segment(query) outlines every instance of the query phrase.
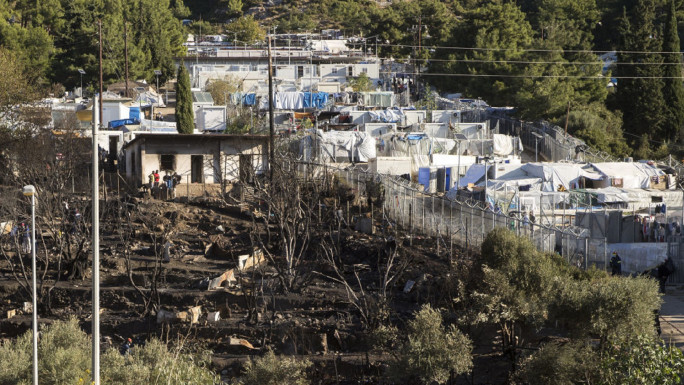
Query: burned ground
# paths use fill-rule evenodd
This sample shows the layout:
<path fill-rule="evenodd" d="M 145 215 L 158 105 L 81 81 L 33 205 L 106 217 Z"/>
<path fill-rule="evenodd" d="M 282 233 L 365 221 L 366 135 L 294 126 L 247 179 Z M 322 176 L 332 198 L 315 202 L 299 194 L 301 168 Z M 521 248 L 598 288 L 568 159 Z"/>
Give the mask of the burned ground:
<path fill-rule="evenodd" d="M 315 364 L 311 374 L 314 383 L 376 383 L 391 355 L 374 350 L 370 331 L 379 323 L 390 323 L 400 328 L 424 302 L 449 309 L 458 290 L 454 282 L 468 272 L 469 254 L 456 247 L 438 247 L 435 239 L 412 236 L 382 219 L 382 211 L 354 204 L 344 213 L 345 221 L 323 212 L 314 223 L 316 234 L 299 267 L 300 283 L 292 290 L 283 290 L 273 263 L 280 263 L 277 247 L 255 223 L 267 213 L 258 202 L 227 203 L 218 199 L 203 198 L 192 201 L 162 201 L 139 197 L 123 196 L 103 203 L 101 227 L 101 331 L 104 343 L 116 347 L 129 337 L 141 342 L 154 335 L 172 343 L 178 338 L 189 335 L 190 349 L 213 351 L 214 369 L 228 379 L 240 374 L 242 364 L 249 356 L 261 354 L 267 346 L 278 353 L 308 357 Z M 85 280 L 61 278 L 59 282 L 47 281 L 49 299 L 41 298 L 39 307 L 41 324 L 76 315 L 85 331 L 90 331 L 91 302 L 90 273 L 87 269 Z M 0 309 L 4 318 L 0 324 L 0 338 L 13 338 L 30 328 L 31 314 L 23 306 L 31 298 L 15 277 L 10 266 L 18 258 L 11 247 L 5 246 L 5 260 L 0 261 Z M 475 365 L 472 376 L 458 378 L 452 383 L 499 383 L 504 381 L 510 364 L 495 348 L 495 330 L 468 330 L 475 343 Z M 346 223 L 348 219 L 357 224 L 372 217 L 372 233 L 357 231 Z M 389 282 L 382 280 L 391 253 L 398 255 L 391 273 L 396 276 Z M 274 261 L 261 254 L 255 236 L 272 249 Z M 255 267 L 239 269 L 240 256 L 253 255 Z M 336 249 L 333 261 L 328 264 L 323 256 L 326 247 Z M 52 258 L 45 277 L 55 276 L 56 263 Z M 217 287 L 210 290 L 211 280 L 223 275 L 225 279 Z M 191 308 L 201 306 L 201 316 L 194 323 Z M 363 297 L 363 301 L 353 301 L 350 290 Z M 408 280 L 415 282 L 411 290 L 403 291 Z M 165 259 L 165 245 L 168 240 L 168 259 Z M 23 262 L 30 264 L 30 258 L 23 256 Z M 16 316 L 4 317 L 15 310 Z"/>

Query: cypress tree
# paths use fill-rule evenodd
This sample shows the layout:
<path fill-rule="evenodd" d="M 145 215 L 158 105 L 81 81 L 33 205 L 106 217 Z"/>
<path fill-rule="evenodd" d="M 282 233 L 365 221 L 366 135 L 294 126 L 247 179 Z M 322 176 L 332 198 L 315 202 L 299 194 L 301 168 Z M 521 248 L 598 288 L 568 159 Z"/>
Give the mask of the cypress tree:
<path fill-rule="evenodd" d="M 675 140 L 684 141 L 684 86 L 682 82 L 682 69 L 680 49 L 680 40 L 678 35 L 677 26 L 676 12 L 674 0 L 670 0 L 670 4 L 667 16 L 663 40 L 664 62 L 665 62 L 663 74 L 665 78 L 664 83 L 663 94 L 667 108 L 667 118 L 665 121 L 665 132 L 669 140 Z"/>
<path fill-rule="evenodd" d="M 192 105 L 192 96 L 189 75 L 187 70 L 182 61 L 179 66 L 177 74 L 176 93 L 176 123 L 178 132 L 182 134 L 192 134 L 194 131 L 194 119 Z"/>

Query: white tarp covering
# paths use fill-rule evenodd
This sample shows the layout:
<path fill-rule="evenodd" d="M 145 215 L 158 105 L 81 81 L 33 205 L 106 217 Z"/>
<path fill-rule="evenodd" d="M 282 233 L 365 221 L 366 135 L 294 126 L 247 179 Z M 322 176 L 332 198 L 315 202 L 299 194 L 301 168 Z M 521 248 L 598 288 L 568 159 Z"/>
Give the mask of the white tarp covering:
<path fill-rule="evenodd" d="M 370 117 L 371 122 L 392 123 L 400 123 L 404 116 L 403 112 L 399 109 L 395 109 L 387 108 L 386 110 L 366 111 Z"/>
<path fill-rule="evenodd" d="M 607 177 L 612 179 L 621 178 L 623 182 L 622 188 L 649 188 L 650 186 L 652 176 L 657 176 L 666 175 L 663 171 L 654 166 L 642 163 L 622 162 L 607 162 L 605 163 L 592 163 L 591 166 Z"/>
<path fill-rule="evenodd" d="M 528 163 L 522 166 L 522 170 L 526 172 L 529 176 L 541 178 L 544 184 L 542 190 L 547 192 L 556 191 L 561 185 L 567 190 L 579 188 L 579 178 L 583 177 L 596 180 L 603 179 L 601 175 L 584 170 L 581 164 L 565 163 Z"/>
<path fill-rule="evenodd" d="M 175 122 L 171 122 L 151 120 L 146 119 L 142 118 L 140 122 L 140 131 L 163 132 L 170 132 L 177 133 L 176 124 Z"/>
<path fill-rule="evenodd" d="M 597 198 L 598 202 L 603 204 L 610 203 L 622 203 L 629 202 L 629 196 L 628 192 L 623 189 L 612 187 L 607 188 L 594 190 L 587 189 L 590 191 L 595 191 Z"/>
<path fill-rule="evenodd" d="M 333 54 L 338 54 L 343 52 L 352 51 L 346 44 L 346 40 L 311 40 L 310 43 L 313 50 L 327 52 Z"/>
<path fill-rule="evenodd" d="M 476 161 L 476 157 L 463 155 L 463 156 L 456 155 L 436 154 L 432 154 L 432 165 L 440 167 L 443 166 L 450 167 L 459 166 L 463 167 L 473 165 Z"/>
<path fill-rule="evenodd" d="M 413 155 L 412 157 L 413 161 L 411 171 L 412 174 L 416 174 L 417 175 L 419 168 L 428 167 L 430 166 L 430 157 L 427 155 Z"/>
<path fill-rule="evenodd" d="M 493 134 L 493 153 L 496 155 L 508 155 L 513 153 L 515 148 L 514 143 L 515 138 L 507 135 L 499 134 Z"/>
<path fill-rule="evenodd" d="M 587 189 L 587 191 L 596 194 L 599 203 L 624 203 L 628 204 L 627 210 L 636 210 L 645 209 L 651 207 L 655 207 L 656 204 L 663 203 L 668 207 L 681 207 L 684 203 L 684 192 L 680 190 L 635 189 L 628 189 L 613 187 L 598 189 Z M 654 198 L 659 203 L 654 203 Z"/>
<path fill-rule="evenodd" d="M 487 188 L 490 190 L 500 191 L 504 191 L 508 189 L 516 191 L 518 190 L 519 186 L 530 186 L 530 191 L 540 191 L 541 185 L 541 179 L 537 178 L 522 178 L 520 179 L 496 179 L 487 181 Z"/>
<path fill-rule="evenodd" d="M 421 131 L 426 133 L 428 136 L 436 138 L 448 138 L 451 136 L 451 132 L 447 124 L 441 123 L 424 123 L 420 125 L 421 127 Z"/>
<path fill-rule="evenodd" d="M 349 131 L 334 131 L 324 132 L 321 130 L 316 130 L 315 134 L 321 142 L 320 146 L 323 156 L 333 160 L 340 155 L 340 151 L 346 151 L 349 158 L 353 154 L 355 158 L 362 162 L 367 162 L 368 160 L 376 157 L 375 139 L 365 132 Z"/>

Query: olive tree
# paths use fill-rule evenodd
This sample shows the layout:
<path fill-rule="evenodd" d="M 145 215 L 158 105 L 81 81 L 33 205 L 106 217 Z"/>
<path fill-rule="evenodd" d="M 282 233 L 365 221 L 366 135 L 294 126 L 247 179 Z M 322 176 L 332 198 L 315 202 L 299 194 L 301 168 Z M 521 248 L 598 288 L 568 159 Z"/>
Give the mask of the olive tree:
<path fill-rule="evenodd" d="M 396 384 L 420 384 L 445 383 L 452 375 L 457 375 L 469 372 L 472 366 L 472 345 L 470 340 L 453 325 L 445 328 L 440 312 L 432 308 L 428 305 L 424 305 L 413 320 L 409 321 L 407 327 L 407 338 L 399 350 L 395 361 L 391 363 L 388 370 L 389 378 Z"/>

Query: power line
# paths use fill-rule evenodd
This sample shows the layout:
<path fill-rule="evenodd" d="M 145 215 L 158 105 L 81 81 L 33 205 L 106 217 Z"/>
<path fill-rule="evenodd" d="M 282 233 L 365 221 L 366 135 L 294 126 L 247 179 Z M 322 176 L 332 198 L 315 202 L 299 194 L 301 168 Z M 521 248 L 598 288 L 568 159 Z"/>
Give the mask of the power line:
<path fill-rule="evenodd" d="M 600 75 L 591 76 L 577 75 L 526 75 L 522 74 L 518 75 L 504 74 L 477 74 L 455 73 L 438 73 L 420 72 L 384 71 L 380 71 L 381 74 L 395 74 L 399 73 L 405 75 L 432 76 L 455 77 L 491 77 L 514 78 L 561 78 L 584 79 L 601 79 L 605 80 L 616 79 L 684 79 L 684 77 L 679 76 L 675 77 L 657 76 L 614 76 L 608 77 Z"/>
<path fill-rule="evenodd" d="M 562 49 L 548 49 L 526 48 L 522 49 L 512 48 L 498 48 L 476 47 L 438 46 L 412 45 L 379 43 L 378 46 L 395 47 L 409 48 L 438 49 L 473 51 L 503 51 L 526 52 L 548 52 L 571 53 L 584 53 L 603 54 L 607 53 L 626 54 L 682 54 L 682 52 L 674 51 L 637 51 L 615 50 L 584 50 Z"/>
<path fill-rule="evenodd" d="M 547 64 L 570 65 L 651 65 L 684 65 L 679 62 L 648 63 L 628 62 L 604 62 L 600 61 L 588 62 L 564 61 L 543 61 L 503 60 L 468 59 L 438 59 L 402 58 L 401 61 L 407 61 L 416 62 L 420 61 L 439 62 L 451 62 L 474 63 L 492 63 L 515 64 Z M 389 60 L 395 58 L 387 57 L 378 57 L 378 59 Z"/>

